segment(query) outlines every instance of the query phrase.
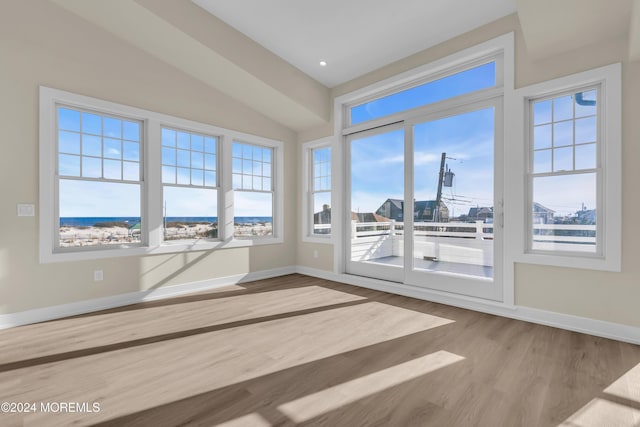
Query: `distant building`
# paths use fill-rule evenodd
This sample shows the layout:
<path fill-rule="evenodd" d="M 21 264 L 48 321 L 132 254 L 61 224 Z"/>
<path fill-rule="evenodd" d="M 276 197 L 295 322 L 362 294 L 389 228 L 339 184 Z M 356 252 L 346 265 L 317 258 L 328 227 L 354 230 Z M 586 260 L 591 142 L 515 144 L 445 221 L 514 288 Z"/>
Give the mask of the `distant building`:
<path fill-rule="evenodd" d="M 314 224 L 331 224 L 331 209 L 328 204 L 324 204 L 321 212 L 314 213 Z M 326 234 L 330 233 L 330 229 L 321 229 L 315 230 L 316 234 Z"/>
<path fill-rule="evenodd" d="M 387 199 L 378 209 L 375 213 L 377 214 L 394 220 L 400 222 L 404 222 L 404 201 L 399 199 Z M 436 206 L 436 202 L 433 200 L 429 201 L 414 201 L 413 217 L 415 222 L 421 222 L 434 221 L 434 214 Z M 446 205 L 442 201 L 440 205 L 439 222 L 449 222 L 449 211 Z"/>
<path fill-rule="evenodd" d="M 597 223 L 597 219 L 596 210 L 594 209 L 584 209 L 576 212 L 577 222 L 580 224 L 587 224 L 592 225 Z"/>
<path fill-rule="evenodd" d="M 555 211 L 548 208 L 534 201 L 533 206 L 533 224 L 554 224 L 554 217 Z"/>
<path fill-rule="evenodd" d="M 351 215 L 352 221 L 356 221 L 360 223 L 386 222 L 388 222 L 391 220 L 389 218 L 379 215 L 376 213 L 367 212 L 369 213 L 359 213 L 352 212 Z"/>
<path fill-rule="evenodd" d="M 470 222 L 481 221 L 489 223 L 492 222 L 494 216 L 493 207 L 473 207 L 475 208 L 470 208 L 465 220 Z"/>

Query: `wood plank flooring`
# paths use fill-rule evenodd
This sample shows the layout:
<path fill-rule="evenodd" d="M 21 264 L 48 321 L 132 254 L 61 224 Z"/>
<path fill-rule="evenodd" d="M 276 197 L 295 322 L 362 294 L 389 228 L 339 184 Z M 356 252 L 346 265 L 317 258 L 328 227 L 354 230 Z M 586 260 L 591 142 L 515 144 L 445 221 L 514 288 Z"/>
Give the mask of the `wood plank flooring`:
<path fill-rule="evenodd" d="M 0 402 L 36 403 L 36 412 L 22 414 L 0 413 L 0 426 L 56 426 L 79 425 L 134 426 L 220 425 L 228 427 L 301 426 L 640 426 L 640 347 L 619 342 L 359 288 L 296 274 L 181 297 L 0 331 Z"/>

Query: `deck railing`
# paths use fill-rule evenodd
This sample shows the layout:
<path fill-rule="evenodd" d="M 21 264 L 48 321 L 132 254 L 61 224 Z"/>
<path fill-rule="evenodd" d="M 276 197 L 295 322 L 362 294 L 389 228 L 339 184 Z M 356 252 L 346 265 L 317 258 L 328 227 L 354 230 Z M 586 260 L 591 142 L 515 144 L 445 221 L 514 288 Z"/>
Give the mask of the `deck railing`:
<path fill-rule="evenodd" d="M 475 223 L 441 222 L 418 222 L 414 223 L 414 235 L 419 236 L 459 238 L 485 240 L 489 240 L 493 239 L 493 224 L 488 224 L 481 221 L 476 221 Z M 404 233 L 404 223 L 395 221 L 383 222 L 360 222 L 352 221 L 352 238 L 356 238 L 385 235 L 396 236 L 402 236 Z"/>

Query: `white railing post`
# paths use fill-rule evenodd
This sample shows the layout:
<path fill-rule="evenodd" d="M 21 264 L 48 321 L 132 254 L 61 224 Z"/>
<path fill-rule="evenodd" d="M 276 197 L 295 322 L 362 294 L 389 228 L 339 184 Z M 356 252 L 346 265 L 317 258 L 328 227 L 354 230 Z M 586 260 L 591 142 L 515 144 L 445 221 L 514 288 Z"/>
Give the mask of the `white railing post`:
<path fill-rule="evenodd" d="M 395 237 L 395 220 L 390 220 L 389 227 L 389 235 L 393 237 L 394 235 Z"/>
<path fill-rule="evenodd" d="M 484 236 L 483 235 L 483 227 L 484 223 L 485 222 L 476 220 L 476 231 L 475 235 L 477 240 L 483 240 Z"/>
<path fill-rule="evenodd" d="M 353 239 L 357 238 L 357 220 L 352 220 L 351 229 L 351 238 Z"/>

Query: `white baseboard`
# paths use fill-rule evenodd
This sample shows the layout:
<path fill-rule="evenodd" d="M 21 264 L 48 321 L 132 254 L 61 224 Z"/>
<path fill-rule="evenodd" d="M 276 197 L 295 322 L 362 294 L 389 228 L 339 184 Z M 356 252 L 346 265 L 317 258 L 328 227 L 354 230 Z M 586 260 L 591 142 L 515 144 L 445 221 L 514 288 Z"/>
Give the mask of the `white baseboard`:
<path fill-rule="evenodd" d="M 300 266 L 284 267 L 165 287 L 55 306 L 28 310 L 15 313 L 0 315 L 0 329 L 35 323 L 143 302 L 169 298 L 246 282 L 271 278 L 296 273 L 352 285 L 482 312 L 568 330 L 640 345 L 640 328 L 632 326 L 520 306 L 512 306 L 492 301 L 458 295 L 390 282 L 345 274 L 341 274 Z"/>
<path fill-rule="evenodd" d="M 213 279 L 163 287 L 159 288 L 88 300 L 48 307 L 33 309 L 15 313 L 0 315 L 0 329 L 36 323 L 113 308 L 144 302 L 174 297 L 192 293 L 204 291 L 241 283 L 292 274 L 296 272 L 296 266 L 285 267 L 229 276 Z"/>
<path fill-rule="evenodd" d="M 640 327 L 626 325 L 566 314 L 521 306 L 512 306 L 492 301 L 441 292 L 418 287 L 346 274 L 341 274 L 299 266 L 296 272 L 306 275 L 362 287 L 444 304 L 486 313 L 544 325 L 592 335 L 640 345 Z"/>

